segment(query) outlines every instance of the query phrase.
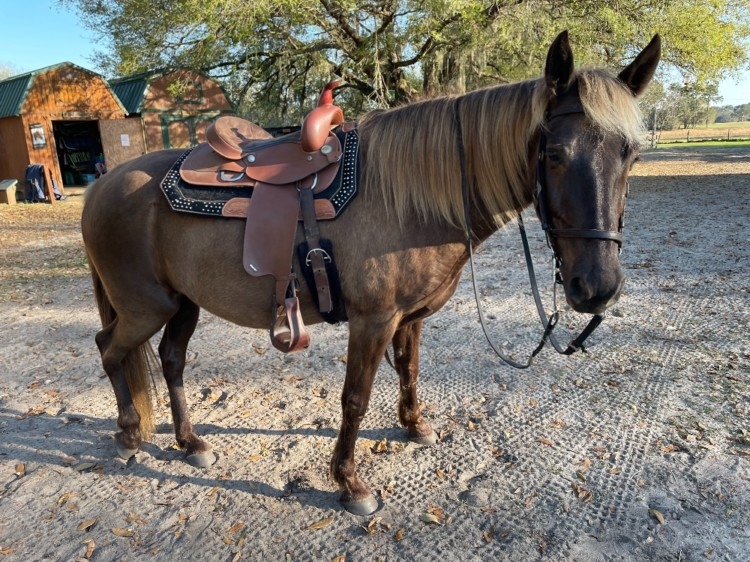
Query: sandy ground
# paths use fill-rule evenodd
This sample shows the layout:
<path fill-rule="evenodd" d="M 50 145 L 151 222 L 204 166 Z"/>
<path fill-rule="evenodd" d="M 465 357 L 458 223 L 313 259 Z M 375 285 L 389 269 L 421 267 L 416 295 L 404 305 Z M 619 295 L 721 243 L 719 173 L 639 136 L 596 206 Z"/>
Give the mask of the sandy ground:
<path fill-rule="evenodd" d="M 312 349 L 286 357 L 272 349 L 265 333 L 244 330 L 204 313 L 191 344 L 186 380 L 194 423 L 214 446 L 218 462 L 208 470 L 190 467 L 175 448 L 163 383 L 158 381 L 158 434 L 130 463 L 114 458 L 115 402 L 92 339 L 99 327 L 78 230 L 80 196 L 57 205 L 24 205 L 0 210 L 0 560 L 368 560 L 567 560 L 750 560 L 750 279 L 750 151 L 688 149 L 646 154 L 634 171 L 626 219 L 626 243 L 622 257 L 628 277 L 625 294 L 593 337 L 589 354 L 563 358 L 546 349 L 531 370 L 515 371 L 495 359 L 481 335 L 466 275 L 452 301 L 426 323 L 422 348 L 421 400 L 442 441 L 430 448 L 406 442 L 396 420 L 397 378 L 384 362 L 360 437 L 357 460 L 362 477 L 376 490 L 382 508 L 371 517 L 359 518 L 342 511 L 327 472 L 340 418 L 339 395 L 345 368 L 346 326 L 312 328 Z M 482 296 L 494 338 L 523 355 L 533 348 L 539 335 L 517 232 L 511 228 L 491 238 L 477 257 Z M 529 214 L 539 277 L 546 280 L 546 249 Z M 572 313 L 564 315 L 562 330 L 580 329 L 587 320 Z"/>

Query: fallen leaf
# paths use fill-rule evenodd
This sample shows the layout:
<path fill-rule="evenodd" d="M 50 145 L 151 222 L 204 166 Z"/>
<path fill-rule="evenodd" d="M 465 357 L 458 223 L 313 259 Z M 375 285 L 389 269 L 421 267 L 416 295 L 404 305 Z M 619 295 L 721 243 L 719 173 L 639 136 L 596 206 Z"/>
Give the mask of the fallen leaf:
<path fill-rule="evenodd" d="M 550 446 L 554 446 L 554 442 L 550 439 L 545 437 L 546 438 L 540 438 L 540 442 L 545 445 Z"/>
<path fill-rule="evenodd" d="M 440 520 L 434 515 L 429 513 L 424 513 L 420 515 L 420 520 L 427 523 L 434 524 L 440 524 Z"/>
<path fill-rule="evenodd" d="M 243 529 L 245 526 L 243 522 L 237 522 L 231 527 L 226 531 L 226 534 L 233 534 Z"/>
<path fill-rule="evenodd" d="M 667 453 L 673 453 L 680 450 L 679 447 L 673 444 L 669 444 L 662 447 L 662 452 Z"/>
<path fill-rule="evenodd" d="M 11 547 L 3 547 L 1 548 L 0 549 L 0 555 L 9 555 L 14 553 L 15 549 Z"/>
<path fill-rule="evenodd" d="M 86 531 L 93 527 L 97 522 L 97 518 L 92 518 L 94 519 L 89 519 L 84 521 L 77 527 L 77 531 Z"/>
<path fill-rule="evenodd" d="M 262 456 L 258 454 L 254 454 L 247 457 L 247 460 L 251 462 L 259 462 L 261 459 L 262 461 Z"/>
<path fill-rule="evenodd" d="M 476 426 L 470 419 L 467 423 L 467 427 L 466 425 L 468 431 L 474 431 L 476 430 Z"/>
<path fill-rule="evenodd" d="M 665 524 L 665 518 L 663 514 L 659 511 L 656 509 L 651 509 L 649 512 L 651 516 L 653 516 L 659 523 L 660 524 Z"/>
<path fill-rule="evenodd" d="M 126 520 L 129 524 L 134 522 L 140 525 L 144 525 L 147 523 L 146 522 L 133 512 L 130 512 Z"/>
<path fill-rule="evenodd" d="M 26 468 L 24 463 L 17 463 L 15 466 L 15 472 L 14 474 L 19 477 L 25 476 L 26 472 Z"/>
<path fill-rule="evenodd" d="M 346 562 L 346 555 L 339 555 L 334 558 L 333 558 L 331 562 Z"/>
<path fill-rule="evenodd" d="M 326 518 L 312 524 L 304 528 L 304 530 L 319 530 L 324 528 L 328 526 L 334 522 L 335 518 L 333 516 Z"/>
<path fill-rule="evenodd" d="M 397 542 L 398 542 L 402 541 L 405 537 L 405 530 L 404 528 L 400 528 L 395 532 L 394 537 Z"/>
<path fill-rule="evenodd" d="M 75 496 L 76 494 L 72 492 L 66 492 L 58 498 L 57 505 L 61 506 L 65 503 L 71 498 Z"/>
<path fill-rule="evenodd" d="M 95 549 L 96 545 L 95 541 L 92 539 L 88 539 L 83 543 L 88 545 L 85 553 L 84 556 L 85 559 L 90 559 Z"/>
<path fill-rule="evenodd" d="M 372 452 L 377 454 L 378 453 L 382 453 L 387 451 L 387 439 L 383 438 L 375 444 L 372 448 Z"/>
<path fill-rule="evenodd" d="M 613 467 L 607 472 L 612 475 L 617 475 L 621 473 L 622 473 L 622 469 L 618 467 Z"/>
<path fill-rule="evenodd" d="M 210 498 L 211 498 L 215 497 L 219 490 L 220 492 L 221 488 L 220 486 L 215 486 L 208 492 L 207 496 Z"/>
<path fill-rule="evenodd" d="M 119 528 L 112 528 L 111 530 L 113 534 L 119 537 L 131 537 L 135 536 L 133 531 L 129 529 Z"/>
<path fill-rule="evenodd" d="M 571 485 L 573 489 L 576 493 L 579 499 L 584 502 L 588 502 L 592 501 L 593 497 L 591 491 L 584 487 L 576 483 L 572 483 Z"/>
<path fill-rule="evenodd" d="M 487 542 L 491 542 L 494 538 L 495 533 L 494 529 L 490 530 L 487 530 L 483 531 L 482 535 L 484 540 Z"/>
<path fill-rule="evenodd" d="M 580 481 L 584 483 L 586 482 L 586 478 L 582 471 L 578 470 L 580 471 L 576 471 L 576 476 Z"/>
<path fill-rule="evenodd" d="M 297 375 L 291 375 L 279 379 L 283 382 L 289 383 L 294 382 L 298 382 L 304 380 L 305 377 Z"/>
<path fill-rule="evenodd" d="M 437 468 L 435 472 L 439 480 L 443 480 L 445 479 L 445 475 L 443 471 L 439 468 Z"/>
<path fill-rule="evenodd" d="M 374 518 L 365 526 L 363 528 L 368 535 L 372 535 L 376 533 L 380 530 L 379 526 L 382 519 L 381 517 Z"/>

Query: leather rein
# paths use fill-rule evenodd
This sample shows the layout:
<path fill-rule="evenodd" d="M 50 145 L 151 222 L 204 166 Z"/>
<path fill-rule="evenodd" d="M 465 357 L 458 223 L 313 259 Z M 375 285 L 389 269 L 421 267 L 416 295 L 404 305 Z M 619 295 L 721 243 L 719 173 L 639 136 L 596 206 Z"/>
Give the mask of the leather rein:
<path fill-rule="evenodd" d="M 529 245 L 522 217 L 519 212 L 518 221 L 531 288 L 538 314 L 544 330 L 541 340 L 525 363 L 517 362 L 495 345 L 490 338 L 479 296 L 475 272 L 472 243 L 472 232 L 469 209 L 469 198 L 465 151 L 459 113 L 460 97 L 454 102 L 454 120 L 457 131 L 457 145 L 459 158 L 469 260 L 473 288 L 481 326 L 490 347 L 506 364 L 519 369 L 525 369 L 531 366 L 534 359 L 549 341 L 559 354 L 570 355 L 579 350 L 585 352 L 584 342 L 604 319 L 604 314 L 595 314 L 581 333 L 564 348 L 560 345 L 553 333 L 561 315 L 557 308 L 556 287 L 563 283 L 559 269 L 561 263 L 553 244 L 554 238 L 582 238 L 615 241 L 621 250 L 623 221 L 621 216 L 619 223 L 619 231 L 591 229 L 558 229 L 552 228 L 546 200 L 546 177 L 544 165 L 546 158 L 546 134 L 542 128 L 540 136 L 533 201 L 555 261 L 553 291 L 553 314 L 548 317 L 541 301 Z M 549 111 L 546 117 L 546 122 L 565 115 L 585 113 L 580 103 L 564 109 Z"/>

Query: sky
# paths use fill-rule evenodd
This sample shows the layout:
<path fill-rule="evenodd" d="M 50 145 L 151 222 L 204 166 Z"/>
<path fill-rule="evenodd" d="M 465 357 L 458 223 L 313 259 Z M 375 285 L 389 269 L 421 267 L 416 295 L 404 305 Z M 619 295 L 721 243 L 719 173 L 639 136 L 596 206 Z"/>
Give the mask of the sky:
<path fill-rule="evenodd" d="M 64 62 L 70 62 L 97 72 L 91 60 L 92 54 L 97 45 L 97 41 L 93 33 L 84 27 L 74 12 L 59 7 L 55 0 L 0 0 L 0 25 L 2 29 L 2 41 L 0 41 L 0 66 L 10 67 L 19 72 L 30 71 Z M 735 105 L 750 103 L 750 70 L 745 70 L 738 80 L 731 78 L 723 81 L 720 85 L 719 93 L 723 98 L 722 105 Z"/>

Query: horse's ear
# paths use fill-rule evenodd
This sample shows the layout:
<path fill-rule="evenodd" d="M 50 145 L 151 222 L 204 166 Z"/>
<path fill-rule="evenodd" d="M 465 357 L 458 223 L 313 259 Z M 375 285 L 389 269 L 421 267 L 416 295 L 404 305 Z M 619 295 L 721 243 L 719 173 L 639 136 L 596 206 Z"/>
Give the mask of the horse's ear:
<path fill-rule="evenodd" d="M 643 93 L 653 76 L 660 59 L 661 47 L 660 35 L 656 34 L 649 43 L 625 69 L 621 71 L 618 77 L 632 92 L 636 97 Z"/>
<path fill-rule="evenodd" d="M 566 30 L 558 35 L 550 47 L 547 56 L 545 68 L 545 81 L 547 86 L 554 95 L 562 95 L 568 88 L 572 82 L 574 71 L 574 59 L 573 54 L 568 37 L 568 31 Z"/>

